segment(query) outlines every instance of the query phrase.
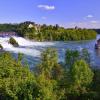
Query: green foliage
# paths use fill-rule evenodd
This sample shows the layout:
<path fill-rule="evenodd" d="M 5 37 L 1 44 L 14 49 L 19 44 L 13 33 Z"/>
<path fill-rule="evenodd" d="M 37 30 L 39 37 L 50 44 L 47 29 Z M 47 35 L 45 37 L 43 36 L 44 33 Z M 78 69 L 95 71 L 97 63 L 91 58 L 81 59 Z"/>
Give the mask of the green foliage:
<path fill-rule="evenodd" d="M 66 50 L 65 59 L 66 66 L 69 67 L 73 65 L 75 61 L 79 59 L 80 54 L 79 51 L 75 50 L 76 51 L 70 50 Z"/>
<path fill-rule="evenodd" d="M 84 60 L 79 60 L 77 61 L 76 61 L 70 69 L 68 73 L 69 73 L 68 85 L 67 90 L 69 95 L 68 96 L 69 100 L 72 98 L 75 99 L 75 98 L 79 99 L 81 97 L 82 100 L 85 100 L 83 98 L 88 98 L 86 100 L 87 100 L 92 97 L 87 96 L 90 94 L 90 85 L 92 84 L 93 80 L 93 76 L 94 74 L 91 69 L 88 65 Z"/>
<path fill-rule="evenodd" d="M 96 95 L 94 97 L 98 100 L 100 99 L 100 69 L 95 69 L 94 71 L 94 75 L 92 88 L 94 92 Z"/>
<path fill-rule="evenodd" d="M 34 38 L 35 39 L 36 32 L 35 27 L 29 27 L 29 24 L 23 23 L 21 25 L 20 23 L 17 29 L 17 31 L 19 34 L 20 35 L 27 38 L 32 39 Z"/>
<path fill-rule="evenodd" d="M 14 47 L 18 47 L 19 45 L 17 41 L 12 37 L 9 39 L 9 43 L 13 45 Z"/>
<path fill-rule="evenodd" d="M 47 50 L 42 53 L 42 57 L 41 62 L 38 66 L 37 82 L 39 87 L 39 95 L 38 99 L 41 100 L 41 99 L 46 100 L 61 100 L 63 98 L 64 94 L 64 89 L 59 86 L 59 81 L 61 81 L 63 73 L 62 67 L 58 65 L 58 58 L 57 53 L 55 49 L 52 49 L 48 48 Z"/>
<path fill-rule="evenodd" d="M 37 92 L 35 90 L 36 86 L 36 82 L 35 79 L 34 74 L 30 72 L 31 71 L 24 66 L 20 65 L 18 65 L 20 64 L 16 62 L 9 53 L 3 53 L 5 54 L 0 54 L 0 100 L 33 100 L 34 97 L 35 99 L 35 93 L 33 92 Z"/>
<path fill-rule="evenodd" d="M 8 32 L 15 31 L 16 30 L 18 25 L 16 24 L 0 24 L 0 32 Z"/>
<path fill-rule="evenodd" d="M 58 62 L 58 57 L 57 53 L 55 49 L 51 49 L 49 48 L 41 54 L 41 63 L 39 67 L 40 71 L 44 71 L 48 73 L 52 70 L 52 69 Z"/>
<path fill-rule="evenodd" d="M 23 37 L 36 40 L 41 41 L 63 41 L 74 40 L 72 41 L 79 40 L 87 40 L 94 39 L 96 38 L 96 34 L 97 34 L 95 30 L 89 29 L 83 29 L 79 28 L 67 29 L 56 24 L 55 26 L 51 25 L 48 25 L 48 26 L 44 24 L 44 25 L 35 24 L 36 23 L 28 21 L 18 24 L 0 24 L 0 32 L 6 32 L 13 31 L 19 33 L 17 34 Z M 28 26 L 33 25 L 30 27 Z"/>
<path fill-rule="evenodd" d="M 90 66 L 90 55 L 87 49 L 82 49 L 82 51 L 80 52 L 77 50 L 72 51 L 74 50 L 68 50 L 70 49 L 66 50 L 65 59 L 65 63 L 67 67 L 71 67 L 74 63 L 75 62 L 78 60 L 82 59 L 85 60 Z"/>
<path fill-rule="evenodd" d="M 67 50 L 66 53 L 65 59 L 65 63 L 67 67 L 65 75 L 65 78 L 63 83 L 66 83 L 64 84 L 66 88 L 66 92 L 68 92 L 68 100 L 73 99 L 77 99 L 75 100 L 81 99 L 83 100 L 92 99 L 96 97 L 97 97 L 98 94 L 94 91 L 92 90 L 91 85 L 94 83 L 93 78 L 93 74 L 94 76 L 93 72 L 90 67 L 90 55 L 86 49 L 84 49 L 80 52 L 71 50 Z"/>
<path fill-rule="evenodd" d="M 90 66 L 90 54 L 87 49 L 82 49 L 82 51 L 80 55 L 80 58 L 84 59 Z"/>
<path fill-rule="evenodd" d="M 56 28 L 56 26 L 50 26 L 52 25 L 48 26 L 45 25 L 41 26 L 40 31 L 36 36 L 37 37 L 40 39 L 40 35 L 42 37 L 42 41 L 46 40 L 47 42 L 47 40 L 50 41 L 54 40 L 55 41 L 62 41 L 75 40 L 73 41 L 78 40 L 86 40 L 95 39 L 96 37 L 96 32 L 92 30 L 84 29 L 67 29 L 60 27 Z"/>
<path fill-rule="evenodd" d="M 93 77 L 93 73 L 91 69 L 89 68 L 88 64 L 85 64 L 87 63 L 83 60 L 79 60 L 78 62 L 77 60 L 71 68 L 70 71 L 73 83 L 72 86 L 75 86 L 76 90 L 76 91 L 80 91 L 81 89 L 82 86 L 84 90 L 84 87 L 87 87 L 92 81 Z"/>
<path fill-rule="evenodd" d="M 90 64 L 88 64 L 89 58 L 88 51 L 84 49 L 81 53 L 77 51 L 68 50 L 66 51 L 65 66 L 64 63 L 62 67 L 62 65 L 58 63 L 58 57 L 57 50 L 55 49 L 47 48 L 41 55 L 41 62 L 36 67 L 36 71 L 35 69 L 33 74 L 33 72 L 29 70 L 27 66 L 22 64 L 23 55 L 19 53 L 17 58 L 15 60 L 8 52 L 2 53 L 0 53 L 0 100 L 99 100 L 100 98 L 100 70 L 94 70 L 94 71 L 90 68 Z M 68 66 L 68 68 L 64 68 L 67 66 Z M 56 27 L 57 29 L 59 28 L 57 27 Z M 81 60 L 80 58 L 81 56 Z"/>

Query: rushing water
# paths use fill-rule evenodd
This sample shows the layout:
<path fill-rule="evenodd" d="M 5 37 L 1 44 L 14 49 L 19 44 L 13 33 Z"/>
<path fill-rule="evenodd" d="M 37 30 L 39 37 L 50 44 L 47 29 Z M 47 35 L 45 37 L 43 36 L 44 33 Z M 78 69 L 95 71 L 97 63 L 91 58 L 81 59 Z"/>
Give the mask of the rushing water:
<path fill-rule="evenodd" d="M 19 54 L 19 52 L 24 54 L 24 60 L 22 61 L 27 61 L 31 67 L 37 64 L 37 63 L 40 59 L 41 52 L 47 48 L 48 47 L 52 47 L 57 49 L 58 50 L 59 60 L 60 61 L 64 61 L 64 57 L 66 49 L 78 50 L 80 51 L 84 48 L 88 49 L 88 50 L 91 55 L 91 63 L 96 66 L 100 68 L 100 50 L 95 50 L 94 47 L 96 40 L 82 41 L 74 41 L 62 42 L 58 41 L 54 42 L 37 42 L 28 40 L 21 37 L 15 37 L 14 35 L 14 37 L 19 44 L 20 46 L 16 48 L 12 46 L 12 45 L 8 43 L 8 41 L 10 37 L 0 37 L 0 43 L 3 47 L 5 51 L 10 51 L 15 57 L 18 52 Z M 100 38 L 100 34 L 99 36 L 98 34 L 97 39 Z"/>

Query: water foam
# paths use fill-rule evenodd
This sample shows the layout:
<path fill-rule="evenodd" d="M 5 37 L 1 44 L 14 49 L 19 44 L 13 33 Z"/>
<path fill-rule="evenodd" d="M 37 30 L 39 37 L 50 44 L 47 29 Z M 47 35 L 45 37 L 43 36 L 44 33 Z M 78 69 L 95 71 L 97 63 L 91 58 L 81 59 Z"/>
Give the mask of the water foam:
<path fill-rule="evenodd" d="M 25 55 L 29 55 L 35 57 L 40 56 L 41 50 L 43 48 L 47 46 L 51 46 L 55 44 L 52 42 L 39 42 L 31 41 L 27 39 L 21 38 L 23 37 L 18 37 L 14 36 L 13 38 L 18 42 L 19 46 L 20 47 L 13 47 L 9 42 L 10 37 L 0 37 L 0 43 L 3 47 L 5 51 L 10 51 L 14 53 L 20 53 L 18 52 L 25 54 Z"/>

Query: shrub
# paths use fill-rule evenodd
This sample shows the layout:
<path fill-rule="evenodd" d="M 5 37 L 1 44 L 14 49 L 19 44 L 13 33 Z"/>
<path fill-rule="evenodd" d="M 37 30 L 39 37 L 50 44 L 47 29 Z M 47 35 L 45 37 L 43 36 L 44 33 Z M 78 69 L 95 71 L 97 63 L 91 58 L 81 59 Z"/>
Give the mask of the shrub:
<path fill-rule="evenodd" d="M 19 45 L 17 41 L 12 37 L 9 39 L 9 43 L 13 45 L 14 47 L 18 47 Z"/>

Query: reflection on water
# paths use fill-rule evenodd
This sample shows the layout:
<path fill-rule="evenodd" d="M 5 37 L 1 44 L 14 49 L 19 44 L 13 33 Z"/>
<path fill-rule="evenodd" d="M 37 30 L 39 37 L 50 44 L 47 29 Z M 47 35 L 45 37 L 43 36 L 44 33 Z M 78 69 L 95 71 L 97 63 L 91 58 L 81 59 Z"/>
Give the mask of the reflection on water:
<path fill-rule="evenodd" d="M 41 52 L 47 48 L 48 47 L 52 47 L 57 49 L 59 57 L 59 61 L 64 61 L 65 55 L 66 48 L 67 49 L 77 50 L 81 51 L 83 48 L 88 49 L 88 50 L 91 55 L 91 63 L 96 66 L 100 68 L 100 50 L 95 50 L 94 46 L 96 42 L 96 40 L 82 41 L 72 41 L 62 42 L 58 41 L 54 42 L 36 42 L 24 39 L 25 38 L 19 37 L 14 37 L 18 43 L 19 43 L 20 47 L 16 48 L 9 44 L 8 43 L 9 37 L 3 37 L 5 38 L 0 37 L 0 44 L 2 44 L 2 45 L 4 49 L 4 50 L 9 51 L 14 54 L 15 57 L 18 52 L 25 54 L 24 55 L 24 60 L 23 60 L 24 62 L 27 61 L 31 67 L 35 66 L 40 60 L 40 56 Z M 98 34 L 97 39 L 100 38 L 100 34 L 99 36 Z"/>

